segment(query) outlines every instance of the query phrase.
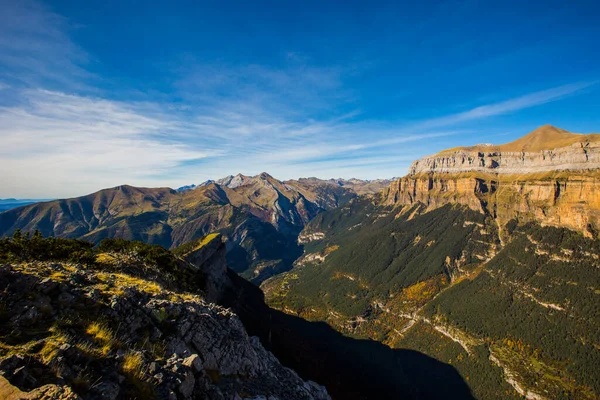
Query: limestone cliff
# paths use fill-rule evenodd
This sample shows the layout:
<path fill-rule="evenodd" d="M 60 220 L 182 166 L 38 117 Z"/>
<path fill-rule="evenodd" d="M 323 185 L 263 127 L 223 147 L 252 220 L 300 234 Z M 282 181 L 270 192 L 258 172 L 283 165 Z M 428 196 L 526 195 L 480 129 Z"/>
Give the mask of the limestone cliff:
<path fill-rule="evenodd" d="M 535 220 L 544 225 L 565 227 L 579 231 L 588 236 L 597 236 L 600 217 L 600 135 L 577 135 L 553 127 L 545 126 L 514 142 L 499 146 L 483 145 L 467 148 L 452 149 L 413 162 L 408 175 L 392 183 L 383 194 L 385 204 L 412 205 L 416 203 L 423 203 L 428 211 L 450 203 L 463 205 L 491 216 L 501 224 L 515 218 L 521 221 Z M 516 148 L 525 149 L 517 153 Z M 491 151 L 483 151 L 485 147 Z"/>
<path fill-rule="evenodd" d="M 535 220 L 544 225 L 565 227 L 579 231 L 588 236 L 597 236 L 597 229 L 600 219 L 600 174 L 571 174 L 558 176 L 551 179 L 538 175 L 500 176 L 472 174 L 439 174 L 407 176 L 391 184 L 384 194 L 385 204 L 408 204 L 423 203 L 429 211 L 449 203 L 460 204 L 489 215 L 503 223 L 515 218 L 522 221 Z"/>
<path fill-rule="evenodd" d="M 542 126 L 524 137 L 513 142 L 498 146 L 490 145 L 481 145 L 447 150 L 432 156 L 425 157 L 414 162 L 409 169 L 409 176 L 421 173 L 455 173 L 471 171 L 505 174 L 512 174 L 533 173 L 568 170 L 593 170 L 600 167 L 600 135 L 594 134 L 587 135 L 575 134 L 550 126 Z"/>

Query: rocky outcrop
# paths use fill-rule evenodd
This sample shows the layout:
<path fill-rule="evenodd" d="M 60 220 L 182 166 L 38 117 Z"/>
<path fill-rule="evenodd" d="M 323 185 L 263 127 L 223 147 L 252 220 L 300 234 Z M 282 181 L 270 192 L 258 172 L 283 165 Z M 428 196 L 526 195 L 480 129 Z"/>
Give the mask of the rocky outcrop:
<path fill-rule="evenodd" d="M 302 231 L 298 238 L 298 243 L 300 244 L 304 244 L 319 240 L 321 240 L 325 237 L 324 233 L 320 232 L 310 232 Z"/>
<path fill-rule="evenodd" d="M 446 150 L 432 156 L 425 157 L 414 162 L 409 169 L 409 175 L 414 175 L 422 173 L 447 173 L 480 172 L 503 174 L 516 174 L 535 173 L 571 170 L 594 170 L 600 168 L 600 135 L 596 134 L 585 135 L 572 133 L 549 125 L 545 125 L 522 137 L 512 142 L 501 145 L 486 144 L 469 147 L 462 147 Z"/>
<path fill-rule="evenodd" d="M 542 172 L 570 170 L 592 170 L 600 168 L 600 143 L 580 142 L 567 147 L 535 152 L 506 152 L 466 151 L 462 150 L 440 154 L 423 158 L 414 162 L 409 169 L 409 176 L 421 173 L 457 173 L 474 171 L 490 173 L 509 174 L 537 173 Z"/>
<path fill-rule="evenodd" d="M 182 256 L 182 257 L 191 269 L 197 273 L 202 275 L 205 295 L 205 299 L 212 302 L 217 302 L 221 294 L 225 288 L 229 283 L 227 276 L 226 251 L 226 247 L 220 234 L 210 234 L 205 237 L 193 250 Z"/>
<path fill-rule="evenodd" d="M 236 314 L 197 295 L 165 289 L 154 282 L 125 274 L 65 263 L 31 262 L 0 266 L 0 289 L 2 300 L 0 335 L 3 339 L 0 351 L 0 392 L 5 399 L 115 399 L 138 398 L 176 399 L 329 399 L 326 389 L 312 382 L 303 380 L 293 371 L 281 365 L 277 359 L 262 346 L 258 338 L 249 336 Z M 212 252 L 210 243 L 204 251 L 195 255 L 200 258 Z"/>
<path fill-rule="evenodd" d="M 391 184 L 389 188 L 383 192 L 383 200 L 386 205 L 413 205 L 419 203 L 425 206 L 425 212 L 450 204 L 459 204 L 491 216 L 503 224 L 514 218 L 523 221 L 537 221 L 544 225 L 565 227 L 581 232 L 589 237 L 597 237 L 600 224 L 600 174 L 582 174 L 570 173 L 550 179 L 540 179 L 534 175 L 508 176 L 496 176 L 485 174 L 467 176 L 459 174 L 441 174 L 406 176 Z"/>
<path fill-rule="evenodd" d="M 0 398 L 7 400 L 76 400 L 82 399 L 67 386 L 63 386 L 50 384 L 35 389 L 29 392 L 23 392 L 17 387 L 12 385 L 4 376 L 0 375 Z"/>

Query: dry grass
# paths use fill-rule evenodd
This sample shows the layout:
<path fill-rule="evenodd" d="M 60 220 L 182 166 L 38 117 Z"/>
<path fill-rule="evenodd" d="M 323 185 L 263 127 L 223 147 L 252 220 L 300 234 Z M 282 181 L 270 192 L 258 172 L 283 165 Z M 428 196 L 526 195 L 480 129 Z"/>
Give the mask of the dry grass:
<path fill-rule="evenodd" d="M 207 235 L 194 249 L 193 251 L 196 251 L 203 247 L 209 243 L 214 239 L 219 236 L 219 233 L 214 233 Z"/>
<path fill-rule="evenodd" d="M 66 277 L 67 279 L 67 274 L 66 274 L 63 272 L 52 272 L 48 277 L 53 280 L 56 281 L 65 281 Z"/>
<path fill-rule="evenodd" d="M 143 377 L 142 366 L 143 368 L 143 355 L 139 352 L 129 351 L 124 357 L 123 362 L 121 367 L 123 372 L 127 375 L 133 377 L 140 379 Z"/>
<path fill-rule="evenodd" d="M 144 371 L 143 373 L 144 360 L 142 352 L 130 351 L 125 356 L 121 365 L 121 371 L 126 377 L 128 382 L 131 386 L 131 392 L 127 393 L 128 398 L 151 399 L 157 398 L 152 385 L 148 382 L 144 380 Z"/>
<path fill-rule="evenodd" d="M 327 247 L 324 252 L 325 255 L 328 255 L 335 251 L 339 249 L 339 245 L 332 245 L 328 247 Z"/>
<path fill-rule="evenodd" d="M 198 295 L 196 295 L 184 292 L 171 292 L 171 293 L 168 299 L 172 302 L 199 302 L 200 298 Z"/>
<path fill-rule="evenodd" d="M 163 292 L 162 287 L 156 283 L 152 282 L 132 276 L 120 273 L 108 273 L 102 272 L 97 275 L 100 281 L 108 284 L 112 284 L 113 288 L 110 291 L 111 294 L 123 295 L 126 288 L 133 287 L 142 292 L 155 295 Z"/>
<path fill-rule="evenodd" d="M 39 340 L 33 340 L 23 344 L 15 345 L 10 345 L 6 343 L 0 342 L 0 358 L 11 355 L 18 354 L 31 354 L 38 353 L 40 344 L 41 345 L 46 342 Z"/>
<path fill-rule="evenodd" d="M 101 353 L 106 356 L 111 350 L 117 349 L 121 347 L 121 343 L 116 337 L 113 330 L 108 327 L 105 323 L 93 322 L 88 327 L 86 330 L 86 334 L 91 335 L 95 342 L 102 345 Z"/>
<path fill-rule="evenodd" d="M 68 338 L 64 335 L 60 334 L 57 334 L 46 339 L 44 345 L 40 351 L 39 354 L 43 362 L 47 364 L 54 360 L 58 354 L 60 346 L 68 342 Z"/>
<path fill-rule="evenodd" d="M 96 262 L 103 264 L 112 264 L 116 261 L 116 257 L 115 256 L 108 253 L 101 253 L 96 256 Z"/>
<path fill-rule="evenodd" d="M 87 355 L 93 356 L 97 356 L 98 350 L 91 342 L 87 341 L 80 341 L 80 342 L 76 344 L 76 348 L 83 353 Z"/>

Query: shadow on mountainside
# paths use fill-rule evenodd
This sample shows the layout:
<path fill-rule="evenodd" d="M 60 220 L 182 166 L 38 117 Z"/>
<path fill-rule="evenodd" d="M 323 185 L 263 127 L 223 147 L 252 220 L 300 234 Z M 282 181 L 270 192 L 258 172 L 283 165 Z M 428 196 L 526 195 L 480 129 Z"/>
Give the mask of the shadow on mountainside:
<path fill-rule="evenodd" d="M 459 374 L 452 366 L 438 361 L 420 352 L 404 349 L 392 349 L 376 341 L 355 339 L 344 336 L 323 322 L 312 322 L 271 309 L 265 304 L 261 290 L 231 273 L 236 289 L 227 295 L 223 302 L 227 306 L 233 308 L 242 320 L 250 335 L 258 336 L 267 349 L 272 351 L 283 364 L 295 370 L 305 379 L 313 380 L 326 387 L 333 399 L 473 399 L 470 389 Z"/>
<path fill-rule="evenodd" d="M 288 225 L 279 230 L 269 223 L 261 221 L 252 215 L 242 224 L 236 227 L 235 231 L 221 232 L 231 238 L 227 243 L 227 266 L 231 269 L 256 285 L 258 285 L 271 276 L 291 270 L 295 261 L 303 254 L 303 247 L 296 242 L 301 228 Z"/>

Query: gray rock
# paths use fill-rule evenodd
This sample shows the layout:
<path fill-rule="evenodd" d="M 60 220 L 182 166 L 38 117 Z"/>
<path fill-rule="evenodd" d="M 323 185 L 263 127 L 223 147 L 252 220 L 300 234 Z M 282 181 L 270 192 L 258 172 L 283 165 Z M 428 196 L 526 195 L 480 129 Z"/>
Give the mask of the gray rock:
<path fill-rule="evenodd" d="M 112 382 L 104 382 L 100 384 L 94 389 L 100 394 L 102 399 L 107 400 L 114 400 L 118 398 L 120 391 L 120 387 L 118 383 Z"/>
<path fill-rule="evenodd" d="M 536 152 L 511 152 L 487 151 L 483 150 L 479 151 L 460 150 L 429 156 L 413 162 L 409 170 L 409 175 L 414 175 L 420 173 L 456 173 L 472 171 L 513 174 L 533 173 L 566 170 L 588 170 L 600 168 L 600 144 L 582 142 L 569 146 L 555 149 Z"/>
<path fill-rule="evenodd" d="M 263 347 L 257 337 L 250 337 L 238 317 L 232 312 L 198 296 L 177 297 L 173 292 L 146 293 L 142 287 L 129 287 L 121 293 L 109 296 L 97 293 L 98 287 L 91 284 L 95 279 L 93 270 L 86 270 L 84 279 L 70 277 L 72 269 L 63 269 L 66 277 L 57 282 L 23 273 L 16 269 L 0 267 L 0 287 L 7 288 L 3 296 L 18 307 L 8 307 L 10 329 L 17 334 L 23 327 L 22 322 L 39 314 L 37 309 L 43 307 L 54 308 L 58 313 L 43 313 L 44 318 L 73 318 L 78 308 L 86 310 L 87 305 L 94 304 L 89 316 L 92 321 L 105 321 L 114 339 L 96 339 L 93 333 L 83 333 L 76 329 L 70 329 L 58 340 L 51 336 L 39 346 L 54 345 L 51 357 L 33 359 L 32 355 L 22 356 L 14 355 L 0 359 L 0 375 L 18 378 L 30 387 L 37 387 L 34 364 L 52 370 L 66 382 L 89 377 L 91 398 L 113 400 L 124 396 L 126 385 L 128 390 L 132 388 L 131 378 L 139 380 L 142 385 L 150 385 L 160 399 L 192 399 L 225 400 L 247 398 L 275 400 L 325 400 L 330 398 L 324 388 L 304 381 L 293 371 L 281 365 L 275 357 Z M 21 298 L 23 294 L 41 287 L 50 288 L 46 298 L 33 301 Z M 55 385 L 44 389 L 56 392 L 56 399 L 76 398 L 70 388 Z M 82 351 L 82 346 L 89 346 L 95 351 L 102 350 L 101 362 L 90 363 L 90 358 L 97 356 Z M 128 356 L 134 357 L 134 363 L 125 372 L 124 364 Z M 68 397 L 61 397 L 61 389 Z M 96 303 L 92 297 L 101 297 Z M 17 282 L 9 287 L 7 282 Z"/>
<path fill-rule="evenodd" d="M 179 391 L 185 398 L 189 398 L 192 394 L 194 389 L 195 381 L 194 374 L 190 371 L 189 371 L 185 373 L 185 377 L 183 381 L 179 386 Z"/>

